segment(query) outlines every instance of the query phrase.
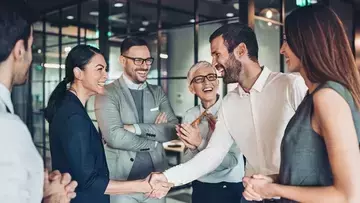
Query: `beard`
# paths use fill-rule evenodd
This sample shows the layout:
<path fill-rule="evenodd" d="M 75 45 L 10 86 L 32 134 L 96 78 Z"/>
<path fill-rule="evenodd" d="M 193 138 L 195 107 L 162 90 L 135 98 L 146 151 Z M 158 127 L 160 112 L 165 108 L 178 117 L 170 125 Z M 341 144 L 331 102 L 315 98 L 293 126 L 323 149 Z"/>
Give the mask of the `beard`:
<path fill-rule="evenodd" d="M 240 73 L 242 69 L 242 65 L 241 62 L 236 59 L 233 53 L 229 56 L 229 58 L 225 63 L 223 69 L 224 67 L 224 75 L 223 80 L 225 84 L 236 83 L 238 82 L 239 76 Z"/>

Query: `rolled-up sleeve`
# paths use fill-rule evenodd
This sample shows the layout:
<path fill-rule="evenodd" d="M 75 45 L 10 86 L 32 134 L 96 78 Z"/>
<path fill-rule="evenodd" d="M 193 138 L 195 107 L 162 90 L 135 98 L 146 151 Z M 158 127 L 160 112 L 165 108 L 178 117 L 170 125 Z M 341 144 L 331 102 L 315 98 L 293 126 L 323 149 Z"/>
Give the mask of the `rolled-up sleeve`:
<path fill-rule="evenodd" d="M 65 158 L 69 161 L 72 178 L 78 182 L 77 191 L 89 191 L 104 194 L 105 191 L 109 182 L 109 178 L 103 175 L 99 174 L 96 167 L 96 160 L 93 154 L 98 152 L 94 152 L 91 147 L 92 138 L 91 134 L 92 132 L 92 128 L 91 124 L 86 119 L 79 115 L 72 115 L 67 121 L 64 127 L 66 129 L 65 133 L 62 137 L 62 142 L 63 146 L 66 156 Z"/>

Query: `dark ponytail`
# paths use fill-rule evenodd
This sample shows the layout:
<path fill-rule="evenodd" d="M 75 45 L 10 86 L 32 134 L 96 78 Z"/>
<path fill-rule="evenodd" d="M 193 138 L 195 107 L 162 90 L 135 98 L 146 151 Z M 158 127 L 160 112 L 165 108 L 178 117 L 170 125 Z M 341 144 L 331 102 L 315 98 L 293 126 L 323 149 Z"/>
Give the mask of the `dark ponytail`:
<path fill-rule="evenodd" d="M 100 50 L 94 47 L 87 45 L 77 45 L 70 51 L 65 61 L 65 76 L 64 80 L 59 83 L 51 94 L 49 99 L 48 104 L 44 112 L 45 119 L 50 123 L 51 123 L 54 116 L 61 103 L 65 96 L 67 91 L 67 87 L 68 83 L 73 84 L 75 77 L 73 71 L 74 68 L 77 67 L 83 70 L 90 61 L 95 54 L 100 54 Z"/>

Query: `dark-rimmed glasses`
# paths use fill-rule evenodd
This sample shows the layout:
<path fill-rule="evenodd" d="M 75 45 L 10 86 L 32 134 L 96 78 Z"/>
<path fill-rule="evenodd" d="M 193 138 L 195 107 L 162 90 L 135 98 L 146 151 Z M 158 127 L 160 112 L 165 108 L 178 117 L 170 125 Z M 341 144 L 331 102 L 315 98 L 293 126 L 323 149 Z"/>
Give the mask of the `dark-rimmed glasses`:
<path fill-rule="evenodd" d="M 151 58 L 142 59 L 144 58 L 131 57 L 123 55 L 122 56 L 128 59 L 131 59 L 135 65 L 140 66 L 145 62 L 146 65 L 152 65 L 152 64 L 154 60 L 154 58 L 150 57 Z"/>
<path fill-rule="evenodd" d="M 201 84 L 199 83 L 203 83 L 205 82 L 205 78 L 209 81 L 214 81 L 218 78 L 217 75 L 218 74 L 211 73 L 207 75 L 206 76 L 202 75 L 197 76 L 192 79 L 190 83 L 190 84 L 194 83 Z"/>

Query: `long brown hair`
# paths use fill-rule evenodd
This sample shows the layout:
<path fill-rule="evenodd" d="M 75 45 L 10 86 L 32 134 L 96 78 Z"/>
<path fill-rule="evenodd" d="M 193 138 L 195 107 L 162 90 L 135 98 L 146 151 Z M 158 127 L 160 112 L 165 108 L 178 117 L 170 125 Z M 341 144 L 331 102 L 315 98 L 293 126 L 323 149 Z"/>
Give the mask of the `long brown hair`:
<path fill-rule="evenodd" d="M 326 6 L 319 4 L 315 4 L 294 10 L 286 19 L 285 24 L 285 33 L 287 42 L 291 49 L 300 60 L 305 69 L 305 72 L 309 80 L 314 83 L 323 83 L 330 80 L 338 82 L 348 88 L 359 110 L 360 104 L 360 75 L 359 70 L 356 66 L 355 62 L 345 30 L 341 21 L 334 11 Z"/>

